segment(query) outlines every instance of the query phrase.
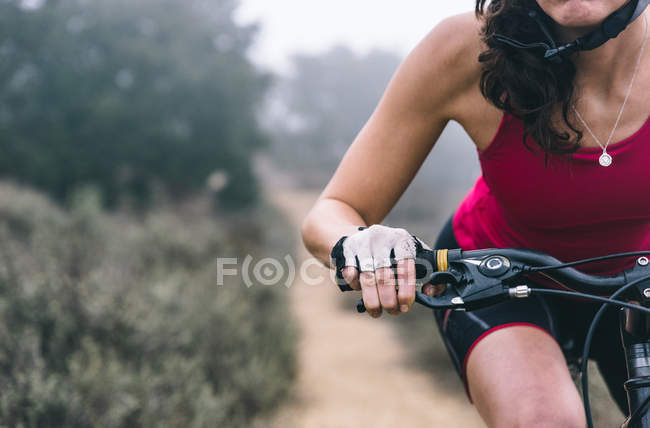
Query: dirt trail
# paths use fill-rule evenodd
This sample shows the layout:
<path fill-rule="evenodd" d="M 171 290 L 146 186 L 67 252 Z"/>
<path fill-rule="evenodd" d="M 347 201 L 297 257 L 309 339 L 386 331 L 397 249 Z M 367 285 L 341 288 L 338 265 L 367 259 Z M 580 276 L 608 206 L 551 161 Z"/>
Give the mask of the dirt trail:
<path fill-rule="evenodd" d="M 365 426 L 394 428 L 441 427 L 484 427 L 474 408 L 465 401 L 450 397 L 441 390 L 436 389 L 435 380 L 425 372 L 408 364 L 408 356 L 396 336 L 397 332 L 390 324 L 390 320 L 378 321 L 343 308 L 340 294 L 328 280 L 316 285 L 307 285 L 298 278 L 291 289 L 291 306 L 302 333 L 298 351 L 299 371 L 294 402 L 280 412 L 275 423 L 276 427 L 323 428 L 336 428 Z M 290 218 L 297 228 L 316 198 L 315 194 L 296 191 L 284 191 L 273 195 L 272 199 Z M 305 249 L 300 248 L 299 261 L 309 257 Z M 312 275 L 320 268 L 312 267 L 309 271 Z"/>

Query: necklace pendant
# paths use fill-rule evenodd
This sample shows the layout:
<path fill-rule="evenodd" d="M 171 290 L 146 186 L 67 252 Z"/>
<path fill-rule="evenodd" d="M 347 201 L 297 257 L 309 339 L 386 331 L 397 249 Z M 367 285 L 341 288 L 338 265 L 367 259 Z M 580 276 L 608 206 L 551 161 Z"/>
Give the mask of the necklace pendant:
<path fill-rule="evenodd" d="M 603 153 L 599 158 L 599 164 L 604 167 L 607 167 L 611 165 L 612 163 L 612 157 L 607 152 L 603 152 Z"/>

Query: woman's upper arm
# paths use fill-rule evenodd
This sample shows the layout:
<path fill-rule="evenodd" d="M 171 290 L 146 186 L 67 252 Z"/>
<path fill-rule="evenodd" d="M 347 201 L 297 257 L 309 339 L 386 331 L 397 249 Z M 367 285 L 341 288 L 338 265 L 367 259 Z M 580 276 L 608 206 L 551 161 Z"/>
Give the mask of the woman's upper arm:
<path fill-rule="evenodd" d="M 395 74 L 375 111 L 353 142 L 321 197 L 342 201 L 355 209 L 368 225 L 381 222 L 408 186 L 449 120 L 454 118 L 454 111 L 458 98 L 471 87 L 476 86 L 478 65 L 477 58 L 479 46 L 478 27 L 474 14 L 464 14 L 447 19 L 437 26 L 409 55 Z"/>

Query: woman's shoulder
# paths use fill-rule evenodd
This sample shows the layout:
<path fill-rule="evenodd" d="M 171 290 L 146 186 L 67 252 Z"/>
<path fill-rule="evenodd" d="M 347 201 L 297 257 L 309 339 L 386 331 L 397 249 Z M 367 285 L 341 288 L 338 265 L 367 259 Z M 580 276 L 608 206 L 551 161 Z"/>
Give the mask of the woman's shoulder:
<path fill-rule="evenodd" d="M 481 67 L 478 58 L 485 47 L 481 38 L 482 22 L 474 13 L 470 12 L 448 17 L 435 26 L 416 48 L 414 52 L 434 71 L 439 73 L 441 68 L 453 75 L 458 84 L 472 84 L 480 78 Z"/>
<path fill-rule="evenodd" d="M 466 58 L 467 54 L 474 54 L 474 61 L 477 61 L 477 56 L 484 47 L 481 36 L 483 24 L 483 19 L 472 12 L 464 13 L 450 16 L 444 19 L 434 26 L 422 43 L 435 45 L 437 40 L 446 41 L 446 48 L 442 51 L 459 59 Z"/>
<path fill-rule="evenodd" d="M 419 99 L 425 104 L 440 107 L 444 105 L 444 113 L 448 119 L 457 119 L 451 115 L 456 100 L 465 99 L 467 94 L 478 94 L 478 84 L 481 73 L 481 67 L 478 58 L 483 48 L 483 43 L 481 39 L 481 24 L 479 19 L 474 13 L 466 13 L 449 17 L 438 23 L 412 51 L 402 65 L 398 74 L 399 79 L 415 89 L 410 92 L 419 94 Z"/>
<path fill-rule="evenodd" d="M 477 145 L 490 138 L 484 130 L 485 120 L 496 123 L 490 129 L 498 126 L 500 116 L 482 96 L 479 87 L 481 68 L 478 58 L 482 50 L 480 33 L 481 27 L 479 20 L 471 13 L 449 17 L 440 23 L 414 48 L 401 65 L 393 77 L 375 113 L 371 122 L 389 123 L 393 121 L 404 124 L 404 117 L 408 118 L 410 128 L 416 128 L 431 133 L 427 140 L 436 139 L 449 120 L 460 122 Z"/>
<path fill-rule="evenodd" d="M 455 120 L 463 126 L 477 146 L 481 148 L 489 144 L 499 125 L 502 113 L 482 96 L 479 83 L 483 68 L 478 57 L 486 48 L 481 36 L 482 20 L 473 13 L 465 13 L 446 18 L 433 28 L 411 53 L 403 65 L 410 72 L 406 74 L 417 90 L 411 92 L 420 94 L 421 105 L 429 105 L 439 107 L 446 120 Z"/>

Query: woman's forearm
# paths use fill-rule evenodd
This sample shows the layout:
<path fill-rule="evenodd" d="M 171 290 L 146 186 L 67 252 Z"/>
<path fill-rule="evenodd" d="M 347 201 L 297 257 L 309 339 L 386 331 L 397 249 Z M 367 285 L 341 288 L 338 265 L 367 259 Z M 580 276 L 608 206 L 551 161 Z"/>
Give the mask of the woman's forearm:
<path fill-rule="evenodd" d="M 302 231 L 302 238 L 305 245 L 312 255 L 324 263 L 325 265 L 330 266 L 330 252 L 338 240 L 343 236 L 348 236 L 356 232 L 359 226 L 367 226 L 366 222 L 356 210 L 346 203 L 334 199 L 322 198 L 317 202 L 303 222 Z"/>

